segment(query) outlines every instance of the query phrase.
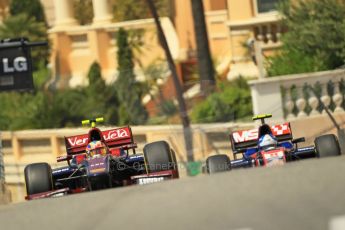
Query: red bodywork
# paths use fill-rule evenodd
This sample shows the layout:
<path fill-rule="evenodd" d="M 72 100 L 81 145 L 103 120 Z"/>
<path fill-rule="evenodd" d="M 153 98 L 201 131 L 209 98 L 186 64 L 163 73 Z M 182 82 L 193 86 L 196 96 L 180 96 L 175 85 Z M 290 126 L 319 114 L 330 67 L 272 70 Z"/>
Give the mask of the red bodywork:
<path fill-rule="evenodd" d="M 103 131 L 102 131 L 97 128 L 92 128 L 88 134 L 65 137 L 65 141 L 66 149 L 68 155 L 72 155 L 78 153 L 85 152 L 86 145 L 92 140 L 93 136 L 99 135 L 102 142 L 106 143 L 109 148 L 123 147 L 131 148 L 135 148 L 136 146 L 133 140 L 132 132 L 130 127 L 122 127 L 124 128 L 119 128 Z"/>
<path fill-rule="evenodd" d="M 123 127 L 104 131 L 102 131 L 97 128 L 92 128 L 88 134 L 84 134 L 80 135 L 65 137 L 65 143 L 67 155 L 57 157 L 58 162 L 71 160 L 73 156 L 74 157 L 81 159 L 85 156 L 85 151 L 86 147 L 90 141 L 94 136 L 98 135 L 102 142 L 104 142 L 108 147 L 112 156 L 119 156 L 121 150 L 135 149 L 137 146 L 133 139 L 132 131 L 130 127 Z"/>
<path fill-rule="evenodd" d="M 133 139 L 131 128 L 127 126 L 128 127 L 117 128 L 109 130 L 103 131 L 97 128 L 91 128 L 88 134 L 77 135 L 73 136 L 65 137 L 65 142 L 67 155 L 57 157 L 57 162 L 66 161 L 70 164 L 70 159 L 75 158 L 77 163 L 83 161 L 86 157 L 85 150 L 89 142 L 93 140 L 96 137 L 106 144 L 108 147 L 111 155 L 115 157 L 120 156 L 121 151 L 125 150 L 133 149 L 134 153 L 136 152 L 134 150 L 137 146 Z M 127 185 L 138 184 L 139 179 L 148 178 L 155 178 L 172 179 L 179 178 L 177 170 L 169 170 L 165 171 L 151 173 L 147 173 L 139 175 L 133 176 L 126 183 Z M 71 194 L 80 193 L 88 190 L 85 188 L 80 188 L 72 190 L 68 188 L 64 188 L 60 189 L 42 193 L 26 196 L 25 199 L 30 200 L 51 197 L 59 196 L 67 194 Z"/>
<path fill-rule="evenodd" d="M 256 129 L 237 131 L 233 132 L 230 136 L 234 144 L 246 143 L 253 142 L 257 142 L 259 133 L 257 127 Z M 271 126 L 271 128 L 272 134 L 278 138 L 280 137 L 291 136 L 292 134 L 291 128 L 289 122 L 283 124 Z"/>
<path fill-rule="evenodd" d="M 244 130 L 232 132 L 230 135 L 230 140 L 235 159 L 236 159 L 236 154 L 244 152 L 245 150 L 249 148 L 253 148 L 257 146 L 257 142 L 259 137 L 259 130 L 257 127 L 256 129 Z M 270 129 L 273 135 L 277 138 L 278 142 L 285 141 L 289 141 L 293 139 L 292 134 L 291 127 L 289 122 L 285 123 L 271 126 Z"/>
<path fill-rule="evenodd" d="M 277 166 L 280 165 L 284 165 L 286 162 L 285 152 L 285 148 L 280 147 L 275 149 L 262 151 L 260 153 L 262 157 L 263 161 L 263 165 L 267 167 Z M 258 160 L 255 161 L 256 166 L 259 166 L 260 164 Z"/>

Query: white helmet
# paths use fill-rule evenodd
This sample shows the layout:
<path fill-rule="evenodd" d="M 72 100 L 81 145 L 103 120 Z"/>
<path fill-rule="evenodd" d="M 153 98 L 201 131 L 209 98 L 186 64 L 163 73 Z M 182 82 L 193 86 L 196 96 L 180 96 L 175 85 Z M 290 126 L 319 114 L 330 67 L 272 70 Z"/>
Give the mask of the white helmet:
<path fill-rule="evenodd" d="M 260 137 L 258 145 L 259 145 L 259 148 L 277 147 L 275 146 L 277 146 L 277 142 L 276 138 L 269 134 L 266 134 L 261 137 Z"/>

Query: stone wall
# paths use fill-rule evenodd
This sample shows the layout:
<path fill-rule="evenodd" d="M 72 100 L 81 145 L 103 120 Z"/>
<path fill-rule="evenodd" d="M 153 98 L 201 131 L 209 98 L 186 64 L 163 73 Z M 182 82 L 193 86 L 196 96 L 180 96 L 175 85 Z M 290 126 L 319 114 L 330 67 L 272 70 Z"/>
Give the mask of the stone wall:
<path fill-rule="evenodd" d="M 11 194 L 7 187 L 6 183 L 5 182 L 5 172 L 4 167 L 5 169 L 3 158 L 3 154 L 1 140 L 0 138 L 0 205 L 7 204 L 11 202 Z"/>
<path fill-rule="evenodd" d="M 11 201 L 11 193 L 9 189 L 8 189 L 6 184 L 2 179 L 0 182 L 0 205 L 9 204 Z"/>
<path fill-rule="evenodd" d="M 280 76 L 250 81 L 249 83 L 251 90 L 254 114 L 271 113 L 274 118 L 282 120 L 317 116 L 324 111 L 320 111 L 321 105 L 320 101 L 333 113 L 343 112 L 344 110 L 343 100 L 345 88 L 344 85 L 345 77 L 345 73 L 344 69 L 337 69 L 339 70 L 324 71 L 320 72 L 300 74 Z"/>

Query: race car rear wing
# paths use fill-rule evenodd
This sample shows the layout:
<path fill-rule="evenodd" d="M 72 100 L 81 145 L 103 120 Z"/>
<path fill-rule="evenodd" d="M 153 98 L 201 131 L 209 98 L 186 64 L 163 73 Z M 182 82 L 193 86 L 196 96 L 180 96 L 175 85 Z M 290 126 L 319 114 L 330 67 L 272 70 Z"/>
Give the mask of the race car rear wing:
<path fill-rule="evenodd" d="M 246 149 L 255 147 L 257 146 L 258 136 L 258 128 L 255 129 L 239 131 L 236 131 L 230 134 L 230 136 L 231 146 L 234 153 L 238 153 L 246 151 Z M 293 139 L 290 124 L 289 122 L 283 124 L 271 126 L 271 130 L 273 135 L 277 138 L 278 142 L 287 141 L 287 140 L 291 140 Z"/>
<path fill-rule="evenodd" d="M 124 146 L 131 146 L 135 147 L 136 145 L 134 144 L 132 132 L 130 127 L 125 127 L 119 128 L 103 131 L 102 130 L 102 135 L 103 139 L 109 148 L 114 148 Z M 85 152 L 86 147 L 89 142 L 89 134 L 82 134 L 84 135 L 80 135 L 65 137 L 65 143 L 67 154 L 68 155 L 72 155 L 79 154 Z"/>

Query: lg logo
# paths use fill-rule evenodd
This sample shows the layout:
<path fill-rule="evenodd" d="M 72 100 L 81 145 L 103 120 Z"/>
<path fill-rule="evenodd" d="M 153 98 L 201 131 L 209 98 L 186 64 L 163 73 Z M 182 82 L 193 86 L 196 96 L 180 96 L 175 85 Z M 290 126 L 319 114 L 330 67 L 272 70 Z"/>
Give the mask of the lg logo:
<path fill-rule="evenodd" d="M 24 57 L 17 57 L 13 60 L 13 64 L 12 66 L 10 62 L 9 64 L 9 59 L 7 58 L 3 58 L 2 61 L 4 73 L 8 73 L 19 72 L 27 71 L 28 70 L 28 66 L 27 59 Z"/>

